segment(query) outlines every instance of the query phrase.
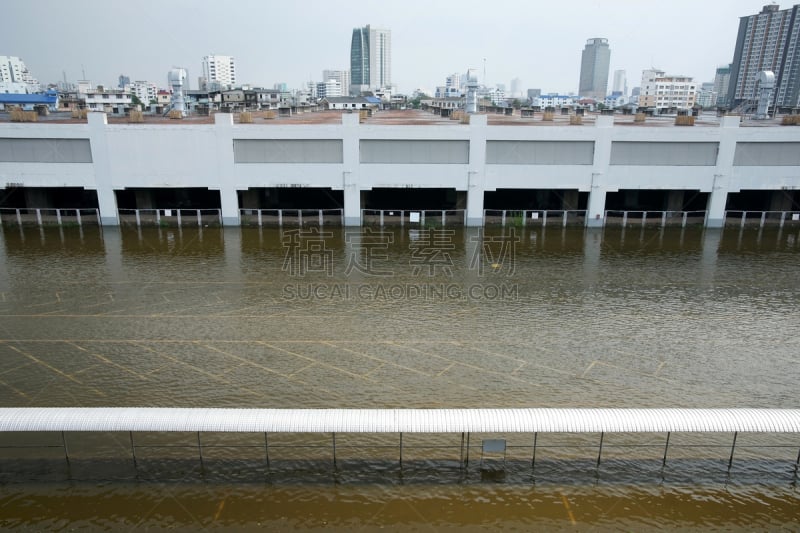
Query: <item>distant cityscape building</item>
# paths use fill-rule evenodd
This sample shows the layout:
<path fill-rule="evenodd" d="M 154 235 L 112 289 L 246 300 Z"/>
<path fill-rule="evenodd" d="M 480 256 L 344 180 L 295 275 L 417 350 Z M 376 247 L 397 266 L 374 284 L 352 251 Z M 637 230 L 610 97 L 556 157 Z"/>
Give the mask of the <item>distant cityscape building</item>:
<path fill-rule="evenodd" d="M 339 97 L 343 96 L 343 88 L 338 79 L 331 78 L 326 81 L 317 83 L 316 86 L 316 98 L 323 98 Z"/>
<path fill-rule="evenodd" d="M 391 31 L 387 29 L 381 29 L 368 26 L 354 29 L 351 42 L 351 94 L 376 88 L 387 87 L 391 85 Z"/>
<path fill-rule="evenodd" d="M 322 70 L 322 80 L 327 81 L 333 79 L 337 80 L 340 84 L 342 93 L 340 96 L 347 96 L 348 94 L 351 83 L 350 70 L 331 70 Z"/>
<path fill-rule="evenodd" d="M 610 56 L 610 50 L 607 39 L 603 38 L 593 38 L 588 40 L 582 53 L 579 89 L 578 94 L 580 96 L 592 98 L 599 100 L 604 99 L 607 94 L 609 72 Z"/>
<path fill-rule="evenodd" d="M 134 95 L 146 106 L 150 104 L 150 102 L 157 99 L 158 89 L 155 83 L 146 81 L 134 81 L 133 83 L 128 85 L 129 91 L 132 95 Z"/>
<path fill-rule="evenodd" d="M 460 90 L 462 86 L 462 75 L 458 73 L 454 73 L 446 77 L 445 87 L 449 89 L 454 87 Z"/>
<path fill-rule="evenodd" d="M 663 71 L 656 69 L 646 69 L 642 73 L 641 87 L 638 102 L 639 107 L 655 108 L 657 111 L 673 109 L 688 109 L 694 106 L 697 96 L 697 85 L 691 77 L 677 75 L 668 75 Z"/>
<path fill-rule="evenodd" d="M 719 67 L 716 70 L 714 81 L 714 90 L 717 95 L 717 100 L 716 105 L 721 106 L 727 106 L 727 101 L 731 71 L 731 64 Z"/>
<path fill-rule="evenodd" d="M 118 79 L 118 88 L 123 88 L 131 83 L 130 81 L 130 77 L 125 75 L 121 74 Z"/>
<path fill-rule="evenodd" d="M 513 78 L 510 83 L 510 96 L 513 98 L 517 98 L 522 96 L 522 80 L 519 78 Z"/>
<path fill-rule="evenodd" d="M 0 56 L 0 92 L 13 93 L 35 93 L 40 91 L 40 86 L 38 81 L 31 74 L 25 64 L 19 57 L 13 56 Z"/>
<path fill-rule="evenodd" d="M 778 4 L 765 5 L 761 12 L 755 15 L 741 17 L 731 70 L 729 87 L 726 101 L 729 106 L 734 107 L 747 100 L 755 100 L 758 96 L 757 78 L 760 71 L 771 71 L 775 74 L 776 86 L 773 97 L 773 105 L 791 107 L 800 105 L 800 4 L 788 9 L 780 10 Z"/>
<path fill-rule="evenodd" d="M 705 82 L 702 83 L 698 92 L 697 93 L 696 104 L 704 108 L 712 108 L 717 106 L 718 96 L 715 90 L 715 86 L 714 82 Z"/>
<path fill-rule="evenodd" d="M 206 83 L 205 89 L 210 90 L 216 90 L 236 86 L 236 76 L 235 61 L 234 57 L 230 56 L 210 54 L 204 57 L 202 61 L 203 78 Z"/>
<path fill-rule="evenodd" d="M 612 94 L 617 93 L 621 94 L 622 96 L 626 96 L 628 92 L 626 76 L 626 70 L 615 70 L 613 76 L 612 90 Z"/>
<path fill-rule="evenodd" d="M 544 94 L 534 97 L 531 102 L 531 105 L 535 107 L 539 107 L 543 109 L 549 107 L 558 108 L 564 106 L 573 106 L 577 103 L 577 99 L 575 95 L 561 95 L 553 93 L 549 94 Z"/>

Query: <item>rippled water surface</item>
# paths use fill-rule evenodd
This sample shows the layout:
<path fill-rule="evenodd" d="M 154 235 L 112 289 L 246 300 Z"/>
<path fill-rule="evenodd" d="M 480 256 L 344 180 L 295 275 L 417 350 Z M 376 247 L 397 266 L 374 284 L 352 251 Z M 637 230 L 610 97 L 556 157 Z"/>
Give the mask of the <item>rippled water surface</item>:
<path fill-rule="evenodd" d="M 0 239 L 0 406 L 420 407 L 797 407 L 800 232 L 797 227 L 723 230 L 630 228 L 595 231 L 567 228 L 515 228 L 478 230 L 340 229 L 151 228 L 114 230 L 4 227 Z M 796 528 L 800 515 L 795 469 L 800 440 L 794 435 L 740 435 L 730 473 L 731 435 L 671 435 L 668 462 L 663 464 L 665 435 L 605 435 L 602 464 L 597 466 L 599 435 L 539 435 L 534 462 L 532 435 L 473 435 L 466 467 L 461 464 L 461 435 L 404 436 L 403 465 L 399 464 L 397 435 L 337 435 L 337 462 L 332 463 L 330 435 L 271 436 L 266 455 L 263 435 L 203 435 L 203 463 L 199 461 L 196 435 L 138 434 L 134 466 L 128 434 L 66 435 L 71 460 L 67 463 L 60 434 L 0 435 L 0 527 L 116 529 L 120 527 L 322 529 L 613 529 L 690 528 L 707 530 Z M 507 457 L 480 457 L 480 438 L 508 437 Z"/>

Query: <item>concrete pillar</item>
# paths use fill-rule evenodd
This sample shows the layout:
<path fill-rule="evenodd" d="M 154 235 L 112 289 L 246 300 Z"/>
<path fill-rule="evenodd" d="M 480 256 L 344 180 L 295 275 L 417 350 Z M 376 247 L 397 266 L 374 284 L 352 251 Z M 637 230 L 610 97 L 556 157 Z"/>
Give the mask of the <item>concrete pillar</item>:
<path fill-rule="evenodd" d="M 119 219 L 113 180 L 107 135 L 107 118 L 105 113 L 93 112 L 87 115 L 90 142 L 95 178 L 95 184 L 101 221 L 104 226 L 119 226 Z"/>
<path fill-rule="evenodd" d="M 217 113 L 215 117 L 215 136 L 217 155 L 218 177 L 221 186 L 219 187 L 223 226 L 240 226 L 238 199 L 234 175 L 233 130 L 233 114 Z"/>
<path fill-rule="evenodd" d="M 486 142 L 488 122 L 487 115 L 471 114 L 469 127 L 469 164 L 466 178 L 467 198 L 467 209 L 466 222 L 467 226 L 482 226 L 483 222 L 484 198 L 486 187 Z"/>
<path fill-rule="evenodd" d="M 736 144 L 736 136 L 740 121 L 740 117 L 736 116 L 721 117 L 720 128 L 720 145 L 708 202 L 706 220 L 706 227 L 713 228 L 723 227 L 725 209 L 729 192 L 739 192 L 731 189 L 731 181 Z"/>
<path fill-rule="evenodd" d="M 607 174 L 610 161 L 614 116 L 597 116 L 595 124 L 595 128 L 597 129 L 590 189 L 587 209 L 586 222 L 586 227 L 602 227 L 604 223 L 604 215 L 607 190 L 604 183 L 604 178 Z"/>
<path fill-rule="evenodd" d="M 685 195 L 685 191 L 681 190 L 668 190 L 667 202 L 666 211 L 682 211 L 683 209 Z"/>
<path fill-rule="evenodd" d="M 361 222 L 361 195 L 359 171 L 360 167 L 360 160 L 359 113 L 350 114 L 342 113 L 343 166 L 342 180 L 344 193 L 344 226 L 359 226 Z"/>

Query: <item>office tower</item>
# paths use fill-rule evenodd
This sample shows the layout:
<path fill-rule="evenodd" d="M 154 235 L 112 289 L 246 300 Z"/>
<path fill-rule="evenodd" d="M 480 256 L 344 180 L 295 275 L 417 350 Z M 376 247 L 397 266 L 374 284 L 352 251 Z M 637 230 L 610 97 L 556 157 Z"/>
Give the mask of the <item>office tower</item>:
<path fill-rule="evenodd" d="M 202 62 L 203 76 L 210 89 L 215 89 L 232 87 L 236 85 L 236 79 L 235 62 L 234 57 L 228 56 L 212 54 L 204 57 Z"/>
<path fill-rule="evenodd" d="M 368 26 L 354 29 L 351 42 L 351 92 L 356 92 L 383 87 L 391 86 L 391 31 L 387 29 L 381 29 Z"/>
<path fill-rule="evenodd" d="M 624 96 L 627 96 L 627 87 L 626 74 L 625 70 L 615 70 L 613 76 L 612 93 L 618 93 Z"/>
<path fill-rule="evenodd" d="M 579 96 L 601 100 L 605 98 L 607 92 L 610 58 L 610 50 L 607 39 L 603 38 L 593 38 L 588 40 L 582 53 L 579 90 Z"/>
<path fill-rule="evenodd" d="M 731 64 L 730 64 L 716 68 L 716 71 L 714 81 L 714 89 L 713 89 L 717 96 L 717 106 L 726 106 L 731 72 Z"/>
<path fill-rule="evenodd" d="M 734 107 L 745 101 L 758 99 L 758 74 L 762 71 L 772 71 L 775 75 L 776 85 L 772 101 L 773 105 L 791 107 L 798 105 L 800 94 L 800 4 L 788 9 L 780 10 L 778 5 L 773 4 L 764 6 L 761 12 L 755 15 L 741 17 L 730 77 L 727 98 L 727 106 Z"/>

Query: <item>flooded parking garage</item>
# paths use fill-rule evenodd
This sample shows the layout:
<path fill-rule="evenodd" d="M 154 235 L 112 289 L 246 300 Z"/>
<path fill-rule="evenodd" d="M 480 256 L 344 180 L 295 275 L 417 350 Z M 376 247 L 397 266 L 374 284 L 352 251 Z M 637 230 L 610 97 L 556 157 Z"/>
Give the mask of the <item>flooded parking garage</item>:
<path fill-rule="evenodd" d="M 795 407 L 798 227 L 779 228 L 565 228 L 537 227 L 476 230 L 429 228 L 291 228 L 3 228 L 0 262 L 0 394 L 3 406 L 412 407 Z M 195 435 L 135 434 L 137 465 L 133 463 L 127 434 L 66 434 L 70 462 L 65 461 L 59 434 L 3 435 L 1 502 L 6 525 L 51 529 L 70 524 L 101 528 L 162 526 L 168 522 L 179 528 L 328 527 L 479 529 L 498 523 L 525 528 L 607 527 L 720 529 L 789 527 L 798 519 L 795 483 L 796 437 L 776 435 L 743 436 L 729 473 L 730 435 L 674 435 L 666 468 L 661 465 L 665 435 L 606 437 L 603 463 L 596 465 L 599 435 L 538 437 L 536 465 L 531 464 L 532 435 L 511 438 L 502 475 L 481 468 L 479 447 L 466 468 L 459 464 L 460 435 L 408 436 L 403 468 L 397 463 L 397 437 L 338 436 L 337 466 L 331 460 L 329 435 L 270 436 L 270 463 L 264 458 L 263 435 L 202 434 L 202 466 Z M 374 288 L 353 298 L 291 295 L 286 287 L 307 288 L 315 284 Z M 423 295 L 379 296 L 378 287 L 457 286 L 463 292 Z M 516 293 L 473 299 L 464 288 L 516 285 Z M 317 255 L 308 255 L 302 239 L 318 242 Z M 8 447 L 18 445 L 54 446 L 35 450 Z"/>

